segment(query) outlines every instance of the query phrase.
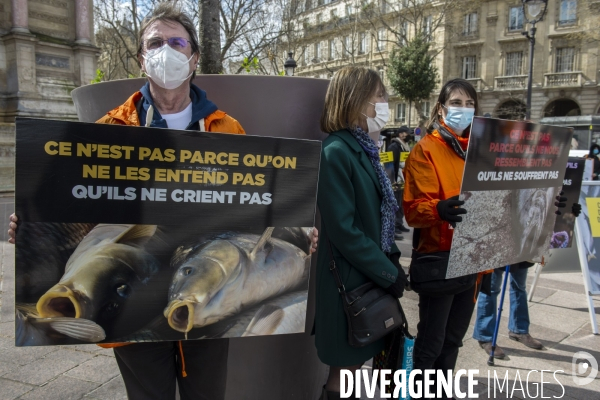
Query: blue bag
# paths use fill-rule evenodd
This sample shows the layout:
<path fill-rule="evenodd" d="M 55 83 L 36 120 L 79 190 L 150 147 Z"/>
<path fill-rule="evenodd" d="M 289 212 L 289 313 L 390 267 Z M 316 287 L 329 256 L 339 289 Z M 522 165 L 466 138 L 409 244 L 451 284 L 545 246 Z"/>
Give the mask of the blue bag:
<path fill-rule="evenodd" d="M 402 358 L 402 369 L 406 371 L 406 380 L 408 381 L 410 374 L 413 369 L 413 359 L 415 338 L 408 334 L 405 334 L 404 338 L 404 342 Z M 409 388 L 407 386 L 406 391 L 406 397 L 402 397 L 402 393 L 400 391 L 399 400 L 410 400 Z"/>

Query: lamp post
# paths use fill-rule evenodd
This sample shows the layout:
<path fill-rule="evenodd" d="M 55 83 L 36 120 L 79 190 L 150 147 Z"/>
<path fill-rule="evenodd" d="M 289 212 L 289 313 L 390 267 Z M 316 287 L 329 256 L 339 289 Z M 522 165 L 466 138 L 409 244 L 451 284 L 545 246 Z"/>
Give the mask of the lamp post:
<path fill-rule="evenodd" d="M 542 20 L 547 8 L 547 0 L 522 0 L 523 15 L 527 23 L 531 24 L 530 30 L 521 33 L 528 39 L 530 44 L 529 55 L 529 66 L 527 92 L 526 113 L 525 119 L 530 121 L 531 113 L 531 101 L 532 91 L 533 69 L 533 61 L 535 41 L 536 26 L 535 25 Z"/>
<path fill-rule="evenodd" d="M 288 52 L 288 57 L 284 63 L 284 67 L 286 76 L 294 76 L 294 71 L 297 66 L 297 64 L 293 57 L 293 53 L 292 52 Z"/>

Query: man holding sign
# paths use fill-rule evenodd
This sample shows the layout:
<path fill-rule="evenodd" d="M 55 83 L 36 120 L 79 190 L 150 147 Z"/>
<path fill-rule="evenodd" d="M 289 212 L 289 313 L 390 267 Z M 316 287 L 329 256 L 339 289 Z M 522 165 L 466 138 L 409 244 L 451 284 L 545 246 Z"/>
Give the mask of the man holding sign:
<path fill-rule="evenodd" d="M 200 52 L 196 29 L 191 19 L 171 2 L 161 2 L 144 20 L 140 29 L 138 57 L 142 71 L 149 77 L 148 82 L 122 105 L 108 112 L 98 123 L 136 126 L 141 126 L 237 134 L 245 134 L 244 130 L 237 121 L 218 109 L 216 105 L 207 99 L 206 93 L 192 83 Z M 204 398 L 219 399 L 224 397 L 227 370 L 228 340 L 219 339 L 208 341 L 199 340 L 130 344 L 113 344 L 106 347 L 115 347 L 115 354 L 127 391 L 129 398 L 160 399 L 174 399 L 177 379 L 181 399 Z M 12 214 L 9 232 L 10 242 L 14 244 L 18 218 Z"/>

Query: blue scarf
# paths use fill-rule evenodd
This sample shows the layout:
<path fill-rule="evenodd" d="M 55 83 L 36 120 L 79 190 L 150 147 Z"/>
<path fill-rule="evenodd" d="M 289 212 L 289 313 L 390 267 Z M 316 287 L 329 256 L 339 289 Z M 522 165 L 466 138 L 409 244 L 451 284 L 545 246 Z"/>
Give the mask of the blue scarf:
<path fill-rule="evenodd" d="M 380 163 L 379 150 L 377 146 L 364 130 L 359 127 L 350 128 L 350 132 L 364 151 L 374 169 L 383 192 L 383 197 L 380 210 L 381 212 L 381 223 L 382 227 L 381 238 L 381 246 L 383 251 L 387 253 L 391 251 L 391 247 L 394 243 L 395 223 L 395 216 L 396 212 L 399 208 L 393 192 L 391 183 L 388 177 L 385 173 L 382 164 Z"/>

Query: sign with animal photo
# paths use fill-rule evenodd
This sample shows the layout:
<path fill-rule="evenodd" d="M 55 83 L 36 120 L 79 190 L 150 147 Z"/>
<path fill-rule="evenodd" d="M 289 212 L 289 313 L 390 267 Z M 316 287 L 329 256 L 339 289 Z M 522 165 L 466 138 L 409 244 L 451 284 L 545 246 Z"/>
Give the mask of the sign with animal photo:
<path fill-rule="evenodd" d="M 133 342 L 240 337 L 304 332 L 305 326 L 312 228 L 314 221 L 321 143 L 316 141 L 29 119 L 17 119 L 16 212 L 20 219 L 16 248 L 16 346 L 22 346 L 117 342 Z"/>
<path fill-rule="evenodd" d="M 569 157 L 562 187 L 563 195 L 568 198 L 564 210 L 561 210 L 561 214 L 557 216 L 550 244 L 550 249 L 560 249 L 572 247 L 574 240 L 575 220 L 576 218 L 572 211 L 573 204 L 578 202 L 582 183 L 585 164 L 585 159 L 577 157 Z"/>
<path fill-rule="evenodd" d="M 573 129 L 562 127 L 539 125 L 522 121 L 511 121 L 477 117 L 473 120 L 464 170 L 460 198 L 466 203 L 462 206 L 467 212 L 454 230 L 446 279 L 488 270 L 523 261 L 538 261 L 549 250 L 556 218 L 555 198 L 560 192 L 563 185 Z"/>

